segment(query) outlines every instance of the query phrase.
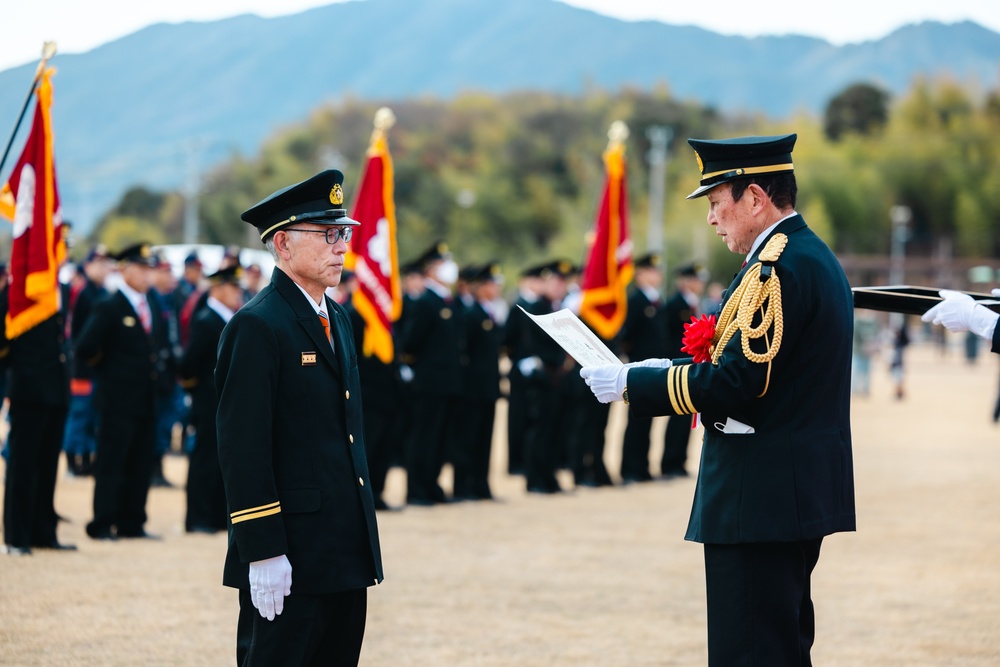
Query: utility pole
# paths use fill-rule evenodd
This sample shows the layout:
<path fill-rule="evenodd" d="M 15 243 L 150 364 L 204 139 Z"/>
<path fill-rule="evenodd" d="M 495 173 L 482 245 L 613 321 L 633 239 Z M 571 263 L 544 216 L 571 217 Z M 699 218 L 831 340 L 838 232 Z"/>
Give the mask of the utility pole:
<path fill-rule="evenodd" d="M 200 188 L 200 174 L 199 161 L 202 144 L 198 139 L 190 139 L 184 143 L 184 151 L 186 159 L 186 179 L 184 191 L 185 201 L 183 233 L 183 243 L 193 244 L 198 242 L 200 223 L 198 213 L 198 199 Z"/>
<path fill-rule="evenodd" d="M 894 205 L 889 211 L 892 228 L 889 284 L 896 286 L 902 285 L 905 280 L 905 244 L 909 236 L 909 225 L 912 215 L 911 209 L 903 205 Z M 902 326 L 904 319 L 903 314 L 893 312 L 890 316 L 890 323 L 896 328 Z"/>
<path fill-rule="evenodd" d="M 647 232 L 647 251 L 663 253 L 664 247 L 664 236 L 663 232 L 664 222 L 665 177 L 667 161 L 667 147 L 673 135 L 672 129 L 664 126 L 649 126 L 646 131 L 646 135 L 650 142 L 650 149 L 647 154 L 647 160 L 650 166 L 650 176 L 648 201 L 649 205 L 649 218 Z"/>

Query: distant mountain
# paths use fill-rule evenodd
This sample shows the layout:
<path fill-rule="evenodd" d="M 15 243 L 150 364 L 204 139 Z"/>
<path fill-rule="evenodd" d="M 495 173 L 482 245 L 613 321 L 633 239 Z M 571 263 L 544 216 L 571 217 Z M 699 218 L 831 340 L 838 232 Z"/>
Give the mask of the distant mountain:
<path fill-rule="evenodd" d="M 819 39 L 797 36 L 746 38 L 719 35 L 699 28 L 648 21 L 625 22 L 549 0 L 507 0 L 489 3 L 463 0 L 354 0 L 268 20 L 250 14 L 208 23 L 157 24 L 83 54 L 56 56 L 54 123 L 61 190 L 66 213 L 83 232 L 133 183 L 161 188 L 182 186 L 193 167 L 202 169 L 234 152 L 252 154 L 275 128 L 301 119 L 320 104 L 347 96 L 386 99 L 423 95 L 449 97 L 471 89 L 496 93 L 533 88 L 573 94 L 596 86 L 614 91 L 627 84 L 646 88 L 663 83 L 677 98 L 697 100 L 725 112 L 757 111 L 781 118 L 800 108 L 820 114 L 830 97 L 852 83 L 867 81 L 897 93 L 910 85 L 915 75 L 945 73 L 992 88 L 998 85 L 1000 35 L 971 22 L 951 24 L 925 23 L 902 28 L 880 40 L 837 47 Z M 0 136 L 6 137 L 15 120 L 34 69 L 33 64 L 0 72 Z M 0 177 L 7 178 L 15 154 Z"/>

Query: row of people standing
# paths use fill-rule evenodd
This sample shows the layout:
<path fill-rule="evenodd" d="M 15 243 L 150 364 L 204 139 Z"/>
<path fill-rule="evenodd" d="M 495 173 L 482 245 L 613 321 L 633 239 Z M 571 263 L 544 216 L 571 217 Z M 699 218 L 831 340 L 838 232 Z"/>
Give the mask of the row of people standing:
<path fill-rule="evenodd" d="M 376 507 L 388 509 L 383 494 L 389 467 L 404 467 L 407 481 L 406 504 L 425 506 L 457 500 L 491 499 L 489 472 L 497 401 L 506 387 L 508 474 L 524 475 L 528 492 L 548 494 L 561 492 L 557 470 L 570 469 L 576 486 L 605 486 L 614 483 L 604 463 L 608 405 L 595 406 L 574 360 L 526 316 L 552 313 L 562 308 L 579 311 L 578 267 L 565 260 L 552 260 L 530 268 L 520 274 L 516 301 L 509 305 L 502 299 L 503 277 L 497 262 L 458 267 L 445 243 L 436 243 L 401 269 L 405 304 L 394 328 L 395 359 L 388 364 L 371 355 L 359 354 L 366 427 L 366 440 Z M 637 259 L 636 279 L 625 327 L 614 341 L 606 341 L 613 350 L 635 359 L 679 353 L 684 324 L 701 312 L 706 275 L 699 267 L 689 266 L 677 273 L 678 292 L 668 301 L 661 296 L 662 268 L 656 254 Z M 651 420 L 633 420 L 629 426 L 620 470 L 626 483 L 653 479 L 649 463 Z M 691 418 L 678 418 L 669 423 L 661 474 L 666 478 L 687 475 L 685 465 Z M 351 312 L 356 349 L 365 350 L 365 322 L 350 301 L 358 280 L 348 273 L 331 295 Z M 445 463 L 452 463 L 454 484 L 450 496 L 438 481 Z"/>

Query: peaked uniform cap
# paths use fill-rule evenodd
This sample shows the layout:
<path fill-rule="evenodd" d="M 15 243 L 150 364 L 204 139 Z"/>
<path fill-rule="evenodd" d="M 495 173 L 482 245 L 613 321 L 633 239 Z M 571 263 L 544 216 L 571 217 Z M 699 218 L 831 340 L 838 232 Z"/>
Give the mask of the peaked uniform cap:
<path fill-rule="evenodd" d="M 436 242 L 423 253 L 409 263 L 419 271 L 423 271 L 434 262 L 441 260 L 450 258 L 451 256 L 449 249 L 446 243 L 439 241 Z"/>
<path fill-rule="evenodd" d="M 652 252 L 654 253 L 648 253 L 637 258 L 634 263 L 635 268 L 659 268 L 661 261 L 659 253 Z"/>
<path fill-rule="evenodd" d="M 687 139 L 695 153 L 701 175 L 700 186 L 686 198 L 688 199 L 700 197 L 719 184 L 738 178 L 757 174 L 791 172 L 793 168 L 791 153 L 798 135 L 794 134 L 767 136 L 752 136 L 721 140 Z"/>
<path fill-rule="evenodd" d="M 232 264 L 218 270 L 207 277 L 210 283 L 214 285 L 225 284 L 239 284 L 243 276 L 244 272 L 243 268 L 238 264 Z"/>
<path fill-rule="evenodd" d="M 150 244 L 145 242 L 141 242 L 129 246 L 111 256 L 111 259 L 121 262 L 139 264 L 150 267 L 156 267 L 158 263 L 158 259 L 153 252 Z"/>
<path fill-rule="evenodd" d="M 327 170 L 308 179 L 277 191 L 245 211 L 241 215 L 241 219 L 257 228 L 263 242 L 274 233 L 297 223 L 305 223 L 336 226 L 348 225 L 355 226 L 361 224 L 348 217 L 346 209 L 342 207 L 344 202 L 343 184 L 344 176 L 339 170 Z"/>

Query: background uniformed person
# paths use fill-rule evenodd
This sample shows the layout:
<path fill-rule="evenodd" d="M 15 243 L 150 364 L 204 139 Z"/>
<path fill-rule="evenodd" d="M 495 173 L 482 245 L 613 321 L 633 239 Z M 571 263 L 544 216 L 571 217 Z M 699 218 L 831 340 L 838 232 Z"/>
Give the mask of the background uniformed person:
<path fill-rule="evenodd" d="M 230 532 L 223 584 L 239 589 L 240 607 L 237 642 L 237 661 L 243 665 L 357 665 L 364 633 L 368 587 L 383 580 L 374 504 L 366 459 L 362 402 L 356 352 L 347 313 L 324 293 L 339 283 L 348 242 L 356 222 L 345 215 L 341 171 L 329 170 L 272 194 L 243 213 L 241 219 L 255 226 L 276 263 L 270 283 L 236 313 L 222 332 L 217 365 L 219 454 L 230 516 Z"/>
<path fill-rule="evenodd" d="M 656 253 L 648 253 L 636 259 L 633 288 L 628 298 L 626 317 L 621 333 L 622 350 L 630 361 L 668 357 L 666 322 L 663 309 L 664 302 L 660 289 L 663 277 L 660 255 Z M 651 481 L 649 454 L 652 419 L 630 415 L 624 432 L 620 474 L 624 483 Z"/>
<path fill-rule="evenodd" d="M 219 461 L 216 416 L 218 403 L 214 373 L 216 365 L 218 344 L 224 327 L 243 303 L 244 293 L 241 284 L 242 270 L 238 264 L 217 271 L 208 277 L 208 298 L 205 307 L 196 314 L 191 324 L 189 342 L 179 361 L 180 385 L 191 394 L 191 420 L 195 429 L 194 445 L 190 452 L 186 492 L 187 507 L 185 519 L 185 530 L 189 532 L 212 533 L 227 529 L 226 498 Z"/>
<path fill-rule="evenodd" d="M 112 539 L 116 537 L 149 537 L 144 528 L 147 517 L 145 509 L 155 448 L 155 428 L 159 351 L 169 346 L 165 321 L 160 315 L 158 301 L 149 297 L 152 266 L 156 261 L 148 243 L 136 243 L 113 256 L 119 263 L 123 283 L 117 291 L 97 303 L 77 342 L 76 350 L 79 360 L 93 367 L 97 375 L 95 404 L 99 411 L 94 496 L 94 518 L 87 526 L 87 534 L 93 539 Z"/>
<path fill-rule="evenodd" d="M 510 363 L 508 373 L 508 413 L 507 417 L 508 473 L 512 475 L 524 474 L 524 441 L 527 422 L 527 408 L 526 377 L 520 370 L 519 362 L 531 356 L 526 348 L 530 327 L 535 326 L 521 310 L 521 307 L 531 313 L 541 297 L 541 265 L 524 270 L 519 277 L 517 296 L 509 311 L 505 326 L 503 348 Z"/>
<path fill-rule="evenodd" d="M 9 285 L 4 285 L 0 293 L 0 372 L 9 374 L 8 387 L 10 429 L 8 436 L 3 518 L 4 540 L 8 553 L 14 555 L 30 554 L 32 547 L 72 551 L 76 546 L 60 543 L 57 538 L 58 516 L 54 507 L 54 497 L 59 459 L 68 409 L 70 372 L 65 332 L 66 289 L 61 290 L 59 311 L 11 340 L 7 339 L 4 323 L 7 317 Z"/>
<path fill-rule="evenodd" d="M 529 320 L 523 328 L 525 357 L 518 362 L 518 368 L 524 379 L 526 414 L 524 457 L 527 490 L 532 493 L 552 494 L 562 491 L 556 476 L 563 444 L 557 417 L 563 401 L 562 389 L 564 376 L 572 366 L 572 361 L 561 347 L 539 327 Z M 554 260 L 539 268 L 541 296 L 530 311 L 532 315 L 550 314 L 560 309 L 567 294 L 567 278 L 573 269 L 571 263 L 565 260 Z"/>
<path fill-rule="evenodd" d="M 455 435 L 452 457 L 454 469 L 454 498 L 468 500 L 487 500 L 493 498 L 489 483 L 489 471 L 496 404 L 500 393 L 499 357 L 504 325 L 495 305 L 504 281 L 499 264 L 491 262 L 484 265 L 470 267 L 466 277 L 470 300 L 465 306 L 462 316 L 464 345 L 461 361 L 461 392 L 454 417 Z"/>
<path fill-rule="evenodd" d="M 447 498 L 438 481 L 446 457 L 450 428 L 449 420 L 453 417 L 457 398 L 461 392 L 460 351 L 463 344 L 459 316 L 461 307 L 454 299 L 451 290 L 458 277 L 458 269 L 445 244 L 438 241 L 422 254 L 416 262 L 422 267 L 424 290 L 412 305 L 400 335 L 402 361 L 412 370 L 413 378 L 409 388 L 413 406 L 412 436 L 406 461 L 407 471 L 407 504 L 428 505 L 446 502 Z"/>
<path fill-rule="evenodd" d="M 816 628 L 810 582 L 824 535 L 856 529 L 850 420 L 850 401 L 853 297 L 838 259 L 795 211 L 797 189 L 791 160 L 794 136 L 750 137 L 725 141 L 689 140 L 698 157 L 702 184 L 688 198 L 708 196 L 708 221 L 733 252 L 746 256 L 746 263 L 729 287 L 715 331 L 718 338 L 697 353 L 700 363 L 687 359 L 649 361 L 649 366 L 604 366 L 582 370 L 600 401 L 627 400 L 633 413 L 642 416 L 702 413 L 705 431 L 699 475 L 686 539 L 704 543 L 708 621 L 709 665 L 808 665 Z"/>
<path fill-rule="evenodd" d="M 66 454 L 68 472 L 76 476 L 91 475 L 96 448 L 97 412 L 94 407 L 94 370 L 79 359 L 75 352 L 75 344 L 90 317 L 96 302 L 108 295 L 104 285 L 111 268 L 107 248 L 98 244 L 90 250 L 80 268 L 85 281 L 71 303 L 70 332 L 72 354 L 71 358 L 72 370 L 70 408 L 64 434 L 63 448 Z"/>
<path fill-rule="evenodd" d="M 689 264 L 678 269 L 676 273 L 676 292 L 664 303 L 664 316 L 667 334 L 667 355 L 661 355 L 671 359 L 683 356 L 682 350 L 685 326 L 691 322 L 691 318 L 701 316 L 700 299 L 704 292 L 707 276 L 703 268 L 696 264 Z M 662 478 L 669 479 L 689 476 L 686 468 L 687 454 L 693 419 L 691 415 L 673 415 L 668 420 L 664 435 L 664 446 L 661 458 L 660 473 Z"/>

